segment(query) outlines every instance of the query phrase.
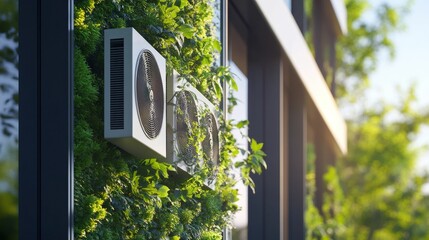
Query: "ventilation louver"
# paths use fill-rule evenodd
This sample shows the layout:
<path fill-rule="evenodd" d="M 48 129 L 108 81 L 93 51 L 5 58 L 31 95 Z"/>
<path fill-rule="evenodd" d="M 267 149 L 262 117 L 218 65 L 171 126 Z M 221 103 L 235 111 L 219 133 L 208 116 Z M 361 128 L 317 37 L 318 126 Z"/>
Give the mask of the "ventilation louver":
<path fill-rule="evenodd" d="M 166 159 L 166 153 L 166 68 L 165 59 L 137 32 L 132 28 L 124 28 L 120 29 L 105 29 L 105 109 L 104 117 L 105 121 L 104 131 L 106 139 L 126 151 L 140 158 L 153 158 Z"/>
<path fill-rule="evenodd" d="M 110 95 L 112 96 L 110 99 L 110 123 L 111 129 L 115 130 L 119 130 L 124 128 L 124 41 L 123 37 L 118 39 L 110 39 Z"/>

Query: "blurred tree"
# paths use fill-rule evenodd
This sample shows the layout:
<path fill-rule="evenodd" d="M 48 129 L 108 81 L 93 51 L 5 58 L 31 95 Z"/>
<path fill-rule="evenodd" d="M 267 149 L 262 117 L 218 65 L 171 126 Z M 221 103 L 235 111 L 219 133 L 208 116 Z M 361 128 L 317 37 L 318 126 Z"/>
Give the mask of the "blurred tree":
<path fill-rule="evenodd" d="M 337 61 L 338 65 L 337 72 L 337 95 L 340 99 L 345 97 L 349 100 L 356 100 L 368 86 L 369 83 L 368 76 L 376 69 L 380 52 L 387 51 L 393 59 L 395 52 L 395 48 L 391 39 L 392 33 L 404 29 L 404 26 L 401 20 L 408 13 L 413 0 L 402 1 L 400 6 L 395 6 L 389 1 L 379 1 L 380 4 L 372 6 L 368 0 L 345 0 L 347 12 L 347 23 L 348 33 L 340 39 L 337 45 Z"/>
<path fill-rule="evenodd" d="M 5 240 L 18 240 L 18 157 L 16 145 L 18 140 L 18 42 L 18 0 L 2 0 L 0 3 L 0 141 L 0 235 L 0 239 Z"/>
<path fill-rule="evenodd" d="M 409 93 L 400 106 L 383 105 L 376 109 L 366 110 L 359 119 L 349 123 L 349 153 L 339 164 L 337 168 L 345 196 L 341 213 L 344 220 L 344 232 L 339 235 L 346 239 L 429 239 L 429 230 L 427 220 L 429 216 L 429 208 L 424 209 L 429 200 L 427 196 L 422 195 L 421 185 L 429 180 L 426 176 L 419 176 L 414 173 L 416 159 L 418 155 L 418 149 L 412 147 L 412 143 L 422 124 L 428 124 L 429 115 L 416 112 L 411 106 L 415 100 L 413 88 Z"/>
<path fill-rule="evenodd" d="M 414 138 L 419 132 L 421 126 L 429 124 L 429 112 L 418 111 L 413 107 L 416 100 L 414 85 L 406 94 L 397 94 L 404 97 L 399 105 L 380 103 L 374 107 L 365 107 L 348 121 L 349 151 L 346 157 L 328 170 L 324 177 L 328 190 L 325 194 L 323 209 L 315 209 L 311 191 L 308 192 L 306 218 L 307 228 L 307 239 L 429 239 L 429 196 L 423 194 L 422 186 L 429 181 L 428 175 L 416 175 L 415 164 L 420 149 L 413 147 Z M 376 69 L 380 51 L 387 51 L 393 58 L 395 51 L 390 34 L 404 28 L 401 21 L 409 9 L 411 1 L 404 2 L 402 6 L 393 6 L 390 1 L 371 7 L 368 0 L 346 0 L 349 34 L 341 39 L 337 48 L 339 66 L 337 79 L 344 79 L 339 84 L 339 98 L 344 107 L 364 103 L 358 101 L 369 85 L 369 75 Z M 310 191 L 314 184 L 307 173 L 307 179 Z"/>
<path fill-rule="evenodd" d="M 2 135 L 11 138 L 16 142 L 18 141 L 17 119 L 18 119 L 18 51 L 18 0 L 2 0 L 0 3 L 0 130 Z M 2 144 L 0 141 L 0 148 Z"/>
<path fill-rule="evenodd" d="M 384 104 L 378 107 L 365 110 L 361 113 L 359 118 L 349 122 L 349 151 L 346 157 L 338 162 L 337 166 L 330 168 L 324 177 L 328 191 L 325 195 L 323 210 L 314 208 L 312 191 L 308 192 L 306 217 L 307 229 L 307 239 L 357 239 L 429 239 L 429 231 L 427 219 L 429 219 L 429 196 L 422 194 L 422 185 L 429 181 L 429 175 L 420 176 L 415 173 L 415 162 L 420 149 L 413 147 L 413 141 L 421 126 L 429 123 L 429 114 L 415 111 L 411 106 L 415 99 L 413 87 L 403 100 L 401 106 L 395 106 Z M 310 190 L 314 187 L 311 172 L 306 174 Z"/>

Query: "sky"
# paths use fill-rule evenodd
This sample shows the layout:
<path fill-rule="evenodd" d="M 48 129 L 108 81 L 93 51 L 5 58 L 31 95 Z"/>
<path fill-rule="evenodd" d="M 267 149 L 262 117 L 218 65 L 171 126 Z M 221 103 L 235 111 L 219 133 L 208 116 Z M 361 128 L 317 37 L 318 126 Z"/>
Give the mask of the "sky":
<path fill-rule="evenodd" d="M 429 76 L 428 72 L 429 68 L 429 0 L 416 0 L 410 11 L 409 15 L 405 16 L 402 20 L 406 27 L 404 31 L 399 32 L 392 35 L 392 39 L 396 48 L 396 56 L 392 61 L 386 53 L 381 53 L 378 67 L 374 73 L 370 76 L 371 86 L 368 95 L 368 101 L 372 104 L 376 104 L 380 101 L 384 101 L 390 103 L 396 103 L 400 100 L 398 92 L 398 87 L 404 91 L 409 88 L 412 84 L 416 84 L 416 88 L 417 102 L 416 107 L 419 109 L 429 108 Z M 424 127 L 421 132 L 417 137 L 414 146 L 416 147 L 429 144 L 429 127 Z M 421 171 L 426 169 L 429 170 L 429 151 L 423 151 L 420 156 L 417 163 L 417 170 Z M 391 0 L 390 3 L 395 4 L 400 4 L 406 2 L 403 0 Z M 381 0 L 373 0 L 372 3 L 379 2 Z"/>

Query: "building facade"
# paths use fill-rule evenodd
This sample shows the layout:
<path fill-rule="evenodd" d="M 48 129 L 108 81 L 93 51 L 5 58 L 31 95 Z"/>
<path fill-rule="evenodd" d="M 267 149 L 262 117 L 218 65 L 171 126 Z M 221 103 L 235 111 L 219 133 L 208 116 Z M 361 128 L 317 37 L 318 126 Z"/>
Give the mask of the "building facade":
<path fill-rule="evenodd" d="M 308 145 L 313 145 L 316 153 L 316 205 L 321 208 L 324 185 L 322 178 L 327 166 L 347 152 L 346 137 L 346 126 L 335 102 L 335 40 L 346 32 L 346 14 L 343 0 L 270 0 L 231 0 L 221 2 L 222 22 L 221 29 L 224 46 L 223 63 L 230 65 L 232 70 L 239 76 L 240 95 L 244 100 L 235 116 L 248 117 L 251 123 L 248 130 L 250 136 L 264 143 L 268 168 L 261 176 L 254 176 L 256 194 L 248 193 L 247 209 L 241 237 L 251 239 L 304 239 L 305 235 L 306 157 Z M 20 156 L 19 177 L 20 215 L 20 239 L 73 239 L 73 16 L 73 0 L 64 1 L 46 0 L 21 0 L 19 5 L 20 65 Z"/>

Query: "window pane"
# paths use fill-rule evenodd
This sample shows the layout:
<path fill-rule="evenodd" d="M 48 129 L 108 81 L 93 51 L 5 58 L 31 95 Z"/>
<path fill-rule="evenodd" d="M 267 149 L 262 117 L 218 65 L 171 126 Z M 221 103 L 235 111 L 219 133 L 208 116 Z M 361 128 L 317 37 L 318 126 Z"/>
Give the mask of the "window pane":
<path fill-rule="evenodd" d="M 231 70 L 235 75 L 236 80 L 238 87 L 238 91 L 234 93 L 234 97 L 236 98 L 238 103 L 235 107 L 233 111 L 228 117 L 229 119 L 233 119 L 238 122 L 239 121 L 248 120 L 248 81 L 247 77 L 243 74 L 234 62 L 230 63 Z M 236 213 L 234 217 L 233 227 L 233 240 L 242 240 L 247 239 L 248 215 L 248 188 L 239 180 L 236 185 L 239 192 L 239 200 L 237 203 L 241 210 Z M 241 134 L 238 130 L 232 133 L 237 140 L 237 144 L 243 148 L 247 148 L 247 139 L 242 137 L 242 133 L 246 135 L 249 133 L 247 127 L 241 130 Z M 241 160 L 245 156 L 239 155 L 241 156 L 236 157 Z M 239 176 L 239 172 L 237 172 L 237 176 Z"/>
<path fill-rule="evenodd" d="M 0 3 L 0 239 L 18 239 L 18 78 L 19 74 L 18 67 L 18 0 L 2 0 Z"/>
<path fill-rule="evenodd" d="M 214 10 L 213 20 L 214 24 L 213 35 L 221 44 L 222 42 L 222 0 L 215 0 L 217 1 L 213 1 L 212 3 Z M 217 53 L 215 56 L 216 60 L 215 59 L 215 64 L 216 66 L 220 66 L 221 64 L 221 53 Z"/>

